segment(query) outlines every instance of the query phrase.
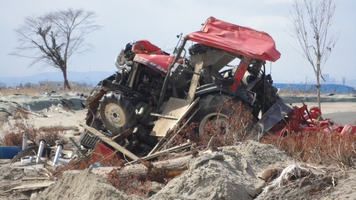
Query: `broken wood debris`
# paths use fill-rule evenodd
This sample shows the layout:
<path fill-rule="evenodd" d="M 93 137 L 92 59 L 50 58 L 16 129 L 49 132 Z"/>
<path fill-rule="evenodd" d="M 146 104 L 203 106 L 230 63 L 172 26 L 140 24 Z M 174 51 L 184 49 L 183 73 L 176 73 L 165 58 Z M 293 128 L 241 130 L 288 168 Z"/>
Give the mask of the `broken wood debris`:
<path fill-rule="evenodd" d="M 23 181 L 27 181 L 40 180 L 50 180 L 50 178 L 48 177 L 26 177 L 22 178 Z"/>
<path fill-rule="evenodd" d="M 167 153 L 177 151 L 183 150 L 188 148 L 192 145 L 190 144 L 192 143 L 188 142 L 171 148 L 169 149 L 163 150 L 159 152 L 149 155 L 146 156 L 141 159 L 148 160 L 149 160 L 159 156 L 163 154 L 163 153 Z M 140 161 L 136 160 L 128 163 L 126 164 L 133 164 L 138 162 Z"/>
<path fill-rule="evenodd" d="M 191 159 L 191 155 L 186 155 L 188 156 L 179 157 L 167 160 L 154 162 L 150 162 L 143 159 L 141 159 L 137 162 L 141 162 L 131 165 L 127 165 L 116 172 L 121 176 L 125 177 L 129 176 L 133 174 L 143 177 L 147 177 L 150 180 L 156 180 L 156 179 L 161 181 L 164 179 L 171 178 L 177 175 L 178 175 L 188 168 L 188 164 Z M 96 168 L 94 168 L 92 172 L 96 173 Z M 149 170 L 150 167 L 150 172 Z"/>
<path fill-rule="evenodd" d="M 17 186 L 6 191 L 3 192 L 5 193 L 10 192 L 14 190 L 24 191 L 28 191 L 40 189 L 45 188 L 55 183 L 54 181 L 42 181 L 44 182 L 30 183 L 22 184 L 19 186 Z"/>
<path fill-rule="evenodd" d="M 115 149 L 119 151 L 130 158 L 130 159 L 134 160 L 138 160 L 139 158 L 139 157 L 135 155 L 111 139 L 107 137 L 99 131 L 94 128 L 87 126 L 85 123 L 79 122 L 81 126 L 82 126 L 87 130 L 98 137 L 107 144 L 111 146 Z"/>
<path fill-rule="evenodd" d="M 185 166 L 182 168 L 172 169 L 168 169 L 164 167 L 166 166 L 156 167 L 150 162 L 143 159 L 139 159 L 139 160 L 147 169 L 146 180 L 159 182 L 162 183 L 167 182 L 165 181 L 169 178 L 172 178 L 180 174 L 188 168 Z"/>

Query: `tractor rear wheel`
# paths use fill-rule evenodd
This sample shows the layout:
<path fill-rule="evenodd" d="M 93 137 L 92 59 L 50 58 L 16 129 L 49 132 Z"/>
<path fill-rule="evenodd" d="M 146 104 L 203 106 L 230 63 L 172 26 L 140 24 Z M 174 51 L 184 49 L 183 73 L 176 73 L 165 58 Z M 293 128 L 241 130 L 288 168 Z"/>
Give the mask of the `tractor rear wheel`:
<path fill-rule="evenodd" d="M 243 104 L 241 100 L 235 99 L 231 99 L 231 101 L 225 101 L 229 99 L 226 95 L 218 94 L 208 95 L 200 99 L 198 103 L 199 109 L 192 120 L 199 123 L 198 130 L 199 135 L 203 134 L 206 130 L 210 123 L 213 125 L 212 129 L 220 128 L 220 133 L 227 133 L 236 129 L 236 127 L 232 127 L 232 125 L 237 126 L 244 125 L 248 125 L 252 120 L 252 109 L 249 107 Z"/>
<path fill-rule="evenodd" d="M 199 110 L 195 115 L 193 121 L 197 122 L 199 123 L 198 127 L 198 131 L 199 135 L 203 134 L 206 126 L 210 123 L 215 123 L 215 125 L 220 125 L 221 129 L 225 129 L 226 132 L 227 130 L 229 121 L 228 116 L 228 109 L 222 106 L 220 110 L 217 110 L 219 105 L 220 105 L 227 99 L 225 95 L 208 95 L 204 97 L 198 102 Z"/>

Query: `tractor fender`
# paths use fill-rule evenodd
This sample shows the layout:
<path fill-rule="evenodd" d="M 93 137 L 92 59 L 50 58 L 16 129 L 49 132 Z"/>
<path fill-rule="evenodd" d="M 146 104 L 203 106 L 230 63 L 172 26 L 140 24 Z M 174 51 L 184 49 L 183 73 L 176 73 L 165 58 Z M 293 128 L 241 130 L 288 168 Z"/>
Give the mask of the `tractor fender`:
<path fill-rule="evenodd" d="M 196 93 L 195 94 L 195 98 L 217 93 L 225 95 L 232 97 L 236 97 L 244 101 L 244 103 L 248 104 L 253 105 L 256 99 L 256 94 L 253 92 L 246 90 L 242 89 L 234 91 L 231 90 L 228 86 L 224 87 L 225 86 L 220 86 L 213 84 L 209 84 L 197 89 Z"/>
<path fill-rule="evenodd" d="M 231 90 L 227 87 L 224 87 L 218 86 L 214 84 L 214 85 L 205 86 L 197 88 L 197 90 L 195 94 L 195 98 L 205 96 L 210 94 L 219 93 L 231 96 L 233 96 L 233 94 Z"/>

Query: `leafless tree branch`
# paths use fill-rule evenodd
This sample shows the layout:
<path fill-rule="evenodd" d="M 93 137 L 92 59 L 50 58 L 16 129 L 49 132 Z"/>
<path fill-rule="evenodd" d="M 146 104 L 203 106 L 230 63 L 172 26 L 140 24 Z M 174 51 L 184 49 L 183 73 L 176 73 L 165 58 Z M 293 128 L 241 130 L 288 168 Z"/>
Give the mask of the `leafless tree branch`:
<path fill-rule="evenodd" d="M 81 9 L 77 9 L 77 10 L 69 8 L 68 10 L 61 10 L 53 12 L 49 12 L 40 16 L 31 16 L 25 18 L 25 23 L 15 30 L 18 38 L 18 45 L 10 55 L 28 58 L 32 59 L 33 61 L 30 66 L 42 61 L 47 65 L 52 66 L 61 70 L 63 74 L 65 88 L 71 89 L 67 77 L 67 62 L 70 57 L 75 54 L 79 54 L 87 51 L 91 49 L 91 45 L 83 43 L 85 36 L 94 31 L 98 30 L 102 27 L 95 24 L 94 21 L 97 16 L 92 12 Z"/>
<path fill-rule="evenodd" d="M 294 0 L 292 5 L 291 16 L 291 20 L 293 25 L 291 29 L 292 34 L 291 35 L 297 39 L 302 50 L 302 56 L 309 62 L 313 69 L 317 80 L 318 98 L 319 107 L 321 107 L 320 102 L 320 78 L 324 79 L 322 76 L 322 69 L 331 54 L 333 48 L 334 48 L 338 38 L 338 35 L 329 36 L 329 30 L 336 7 L 334 0 Z"/>

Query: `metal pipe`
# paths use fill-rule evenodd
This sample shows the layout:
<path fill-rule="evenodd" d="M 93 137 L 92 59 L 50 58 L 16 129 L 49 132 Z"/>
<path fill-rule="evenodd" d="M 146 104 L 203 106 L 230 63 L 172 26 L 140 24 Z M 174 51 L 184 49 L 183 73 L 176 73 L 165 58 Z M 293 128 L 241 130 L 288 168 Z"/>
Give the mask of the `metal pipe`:
<path fill-rule="evenodd" d="M 13 159 L 20 151 L 21 153 L 21 146 L 0 146 L 0 159 Z"/>
<path fill-rule="evenodd" d="M 175 57 L 171 64 L 169 65 L 168 70 L 168 71 L 164 80 L 161 92 L 160 93 L 160 97 L 157 104 L 157 108 L 156 111 L 158 111 L 159 110 L 164 98 L 165 94 L 169 81 L 169 79 L 171 76 L 170 74 L 172 69 L 174 65 L 178 60 L 179 59 L 181 54 L 184 49 L 184 47 L 188 39 L 189 38 L 185 37 L 184 38 L 181 45 L 178 50 L 176 55 L 175 56 Z"/>
<path fill-rule="evenodd" d="M 58 163 L 58 159 L 60 155 L 61 151 L 63 147 L 63 145 L 62 144 L 58 144 L 57 147 L 56 153 L 54 159 L 52 167 L 53 166 L 54 166 Z"/>
<path fill-rule="evenodd" d="M 71 159 L 62 158 L 58 158 L 58 161 L 62 163 L 69 163 Z"/>
<path fill-rule="evenodd" d="M 23 137 L 22 144 L 22 150 L 25 150 L 27 146 L 27 132 L 25 131 L 22 132 Z"/>
<path fill-rule="evenodd" d="M 43 151 L 45 145 L 45 141 L 46 140 L 42 139 L 41 138 L 40 143 L 37 156 L 36 161 L 37 164 L 41 162 L 40 161 Z"/>

